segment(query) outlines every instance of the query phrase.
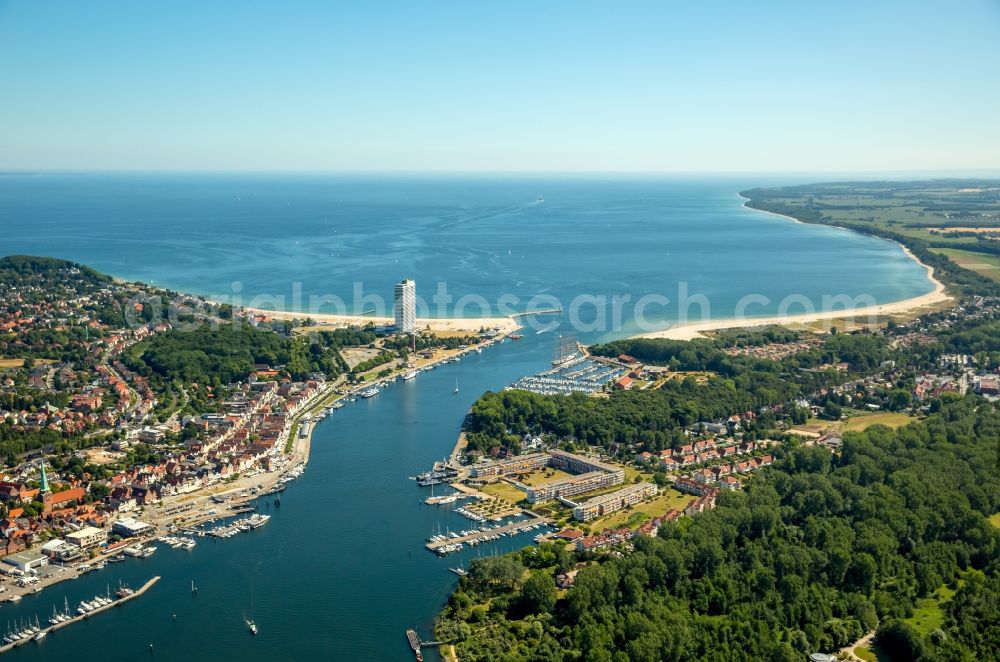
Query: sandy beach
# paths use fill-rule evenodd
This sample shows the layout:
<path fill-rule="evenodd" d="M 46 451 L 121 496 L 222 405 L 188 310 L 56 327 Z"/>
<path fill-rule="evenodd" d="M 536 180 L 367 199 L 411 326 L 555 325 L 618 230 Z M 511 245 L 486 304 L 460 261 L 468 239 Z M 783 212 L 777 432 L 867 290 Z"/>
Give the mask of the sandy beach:
<path fill-rule="evenodd" d="M 926 270 L 928 278 L 934 286 L 932 291 L 920 296 L 870 307 L 865 307 L 763 317 L 751 317 L 739 319 L 725 319 L 678 323 L 666 329 L 639 334 L 633 337 L 654 338 L 665 338 L 675 340 L 690 340 L 705 336 L 706 332 L 740 328 L 751 328 L 775 325 L 805 324 L 828 320 L 842 320 L 855 321 L 860 324 L 866 324 L 884 321 L 887 316 L 912 313 L 953 300 L 941 282 L 935 277 L 933 268 L 923 263 L 905 246 L 898 244 L 907 255 Z M 784 215 L 751 208 L 747 209 L 770 214 L 801 223 L 798 219 Z"/>
<path fill-rule="evenodd" d="M 520 324 L 510 317 L 494 317 L 490 318 L 417 318 L 417 328 L 434 332 L 453 333 L 459 332 L 478 333 L 480 329 L 499 329 L 502 334 L 508 334 L 520 328 Z M 365 325 L 369 323 L 384 325 L 393 323 L 392 318 L 357 315 L 350 315 L 315 313 L 310 314 L 284 311 L 275 311 L 252 308 L 242 308 L 243 314 L 253 314 L 281 320 L 304 319 L 308 318 L 321 325 L 344 326 Z"/>

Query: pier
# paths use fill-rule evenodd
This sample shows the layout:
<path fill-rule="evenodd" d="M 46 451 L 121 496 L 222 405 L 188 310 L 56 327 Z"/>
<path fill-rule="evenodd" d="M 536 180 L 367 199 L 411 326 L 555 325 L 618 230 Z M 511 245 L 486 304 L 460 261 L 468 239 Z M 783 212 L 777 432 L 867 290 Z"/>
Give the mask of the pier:
<path fill-rule="evenodd" d="M 154 576 L 141 587 L 128 595 L 115 599 L 109 604 L 98 607 L 85 614 L 74 616 L 68 620 L 40 629 L 40 633 L 48 634 L 62 628 L 90 618 L 105 611 L 122 606 L 125 603 L 142 595 L 162 578 L 158 576 Z M 35 641 L 35 637 L 26 637 L 18 641 L 0 646 L 0 654 L 4 653 L 33 641 Z"/>
<path fill-rule="evenodd" d="M 483 541 L 497 535 L 506 535 L 519 530 L 536 526 L 549 524 L 551 520 L 545 517 L 536 517 L 532 519 L 511 522 L 498 528 L 477 531 L 471 534 L 455 537 L 450 537 L 440 540 L 426 543 L 425 547 L 431 551 L 437 552 L 440 548 L 451 545 Z"/>
<path fill-rule="evenodd" d="M 535 316 L 554 314 L 560 314 L 563 312 L 561 308 L 551 308 L 542 310 L 528 311 L 517 313 L 510 315 L 510 318 L 515 319 L 520 317 Z"/>

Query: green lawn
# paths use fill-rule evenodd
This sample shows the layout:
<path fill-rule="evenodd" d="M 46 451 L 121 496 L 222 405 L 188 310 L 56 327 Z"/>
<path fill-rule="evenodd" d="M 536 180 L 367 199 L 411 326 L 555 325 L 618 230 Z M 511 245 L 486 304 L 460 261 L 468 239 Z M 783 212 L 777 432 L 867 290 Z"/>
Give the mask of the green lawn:
<path fill-rule="evenodd" d="M 632 465 L 620 465 L 624 468 L 625 474 L 625 482 L 630 483 L 634 482 L 635 477 L 638 476 L 645 480 L 652 480 L 652 472 L 648 471 L 644 471 Z"/>
<path fill-rule="evenodd" d="M 932 596 L 918 601 L 917 606 L 912 616 L 905 620 L 917 630 L 922 636 L 926 636 L 933 630 L 942 626 L 944 622 L 944 616 L 943 605 L 954 596 L 955 591 L 946 586 L 941 586 Z"/>
<path fill-rule="evenodd" d="M 502 498 L 512 503 L 516 503 L 524 499 L 526 494 L 512 485 L 501 481 L 484 486 L 478 489 L 485 493 Z"/>
<path fill-rule="evenodd" d="M 871 649 L 864 647 L 858 647 L 853 650 L 857 656 L 866 662 L 879 662 L 880 658 L 878 654 Z"/>
<path fill-rule="evenodd" d="M 693 497 L 684 494 L 671 488 L 665 488 L 657 497 L 650 501 L 638 504 L 629 509 L 616 512 L 606 517 L 595 520 L 590 523 L 592 531 L 597 532 L 627 525 L 634 528 L 655 516 L 662 516 L 671 509 L 682 510 Z"/>
<path fill-rule="evenodd" d="M 530 473 L 519 478 L 519 481 L 526 485 L 535 486 L 545 483 L 552 482 L 566 478 L 572 477 L 572 474 L 559 469 L 551 468 L 545 468 L 544 470 L 536 471 Z"/>

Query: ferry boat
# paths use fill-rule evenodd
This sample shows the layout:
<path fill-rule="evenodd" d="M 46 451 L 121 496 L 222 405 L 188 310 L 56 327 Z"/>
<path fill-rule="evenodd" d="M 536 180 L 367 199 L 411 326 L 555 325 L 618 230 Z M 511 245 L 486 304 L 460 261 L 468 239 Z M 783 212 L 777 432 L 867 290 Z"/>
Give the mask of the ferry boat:
<path fill-rule="evenodd" d="M 413 651 L 415 658 L 418 662 L 423 662 L 420 640 L 414 629 L 409 629 L 405 632 L 410 646 Z"/>
<path fill-rule="evenodd" d="M 376 387 L 371 387 L 360 392 L 359 395 L 362 397 L 367 399 L 375 396 L 379 394 L 380 390 Z"/>

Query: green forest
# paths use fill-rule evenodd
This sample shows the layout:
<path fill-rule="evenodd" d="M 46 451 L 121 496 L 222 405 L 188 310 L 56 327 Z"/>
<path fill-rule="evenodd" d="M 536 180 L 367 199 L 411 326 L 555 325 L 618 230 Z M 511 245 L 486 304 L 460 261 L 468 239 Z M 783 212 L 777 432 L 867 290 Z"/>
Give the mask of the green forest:
<path fill-rule="evenodd" d="M 582 395 L 550 396 L 515 390 L 485 393 L 472 407 L 465 421 L 469 449 L 485 451 L 500 446 L 516 449 L 523 434 L 547 434 L 609 449 L 612 444 L 641 445 L 641 449 L 653 452 L 677 445 L 683 438 L 680 429 L 704 421 L 712 421 L 750 410 L 761 414 L 752 422 L 744 422 L 744 432 L 750 439 L 773 432 L 776 422 L 795 414 L 786 404 L 796 398 L 877 370 L 888 359 L 900 359 L 916 364 L 931 362 L 942 347 L 891 351 L 886 336 L 857 333 L 828 336 L 821 346 L 776 361 L 746 357 L 732 357 L 721 351 L 726 341 L 700 340 L 691 342 L 663 340 L 629 339 L 590 348 L 595 355 L 614 356 L 625 352 L 648 364 L 665 365 L 677 370 L 706 371 L 713 373 L 703 384 L 692 378 L 669 380 L 657 389 L 613 392 L 608 398 L 590 398 Z M 888 393 L 862 391 L 852 395 L 855 401 L 884 402 Z M 851 372 L 847 375 L 822 366 L 842 362 L 847 363 Z M 896 407 L 910 406 L 909 396 L 905 394 Z M 833 406 L 840 406 L 840 400 L 830 396 Z"/>
<path fill-rule="evenodd" d="M 722 493 L 715 510 L 662 526 L 656 538 L 637 538 L 633 554 L 575 558 L 558 548 L 527 549 L 502 558 L 475 560 L 438 619 L 437 638 L 455 642 L 462 661 L 493 660 L 774 660 L 801 661 L 810 652 L 834 651 L 878 627 L 878 645 L 893 660 L 1000 660 L 1000 534 L 987 519 L 1000 509 L 1000 474 L 997 470 L 1000 415 L 996 406 L 977 397 L 944 396 L 930 417 L 894 431 L 881 425 L 846 434 L 840 456 L 818 447 L 793 447 L 751 481 L 744 492 Z M 924 634 L 908 621 L 918 602 L 944 585 L 958 590 L 945 605 L 942 626 Z M 580 563 L 582 568 L 568 593 L 557 592 L 554 576 Z"/>
<path fill-rule="evenodd" d="M 246 379 L 256 364 L 280 367 L 295 380 L 303 379 L 313 372 L 320 372 L 331 378 L 340 372 L 339 355 L 320 341 L 321 337 L 286 337 L 269 330 L 260 330 L 248 325 L 227 323 L 215 326 L 204 324 L 192 329 L 174 329 L 157 334 L 148 340 L 136 344 L 129 353 L 128 365 L 138 373 L 164 383 L 174 381 L 220 386 Z"/>

